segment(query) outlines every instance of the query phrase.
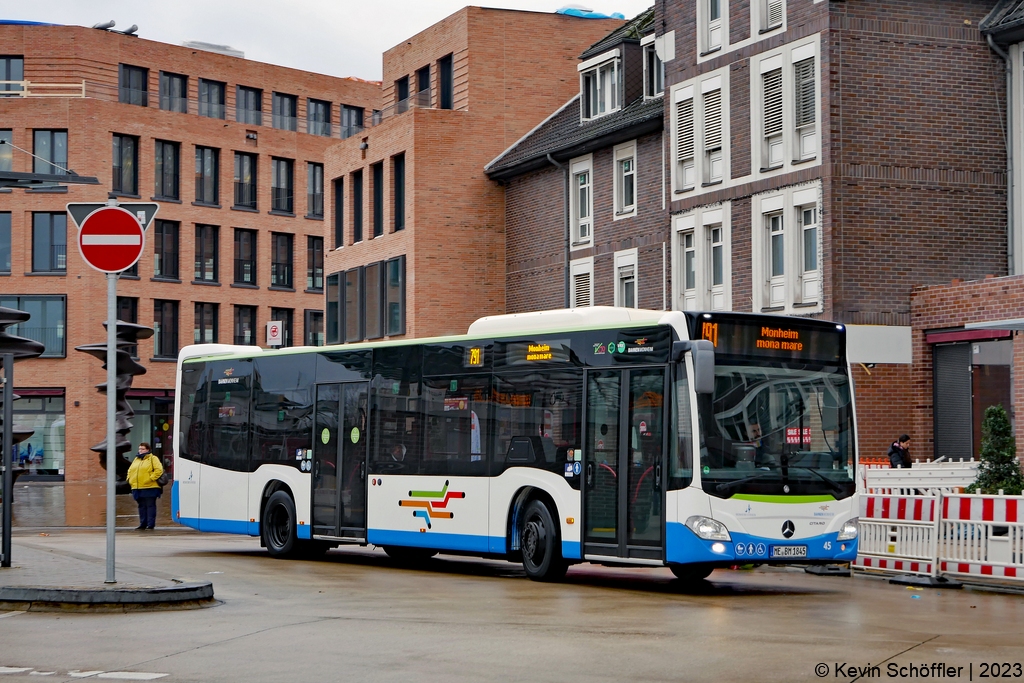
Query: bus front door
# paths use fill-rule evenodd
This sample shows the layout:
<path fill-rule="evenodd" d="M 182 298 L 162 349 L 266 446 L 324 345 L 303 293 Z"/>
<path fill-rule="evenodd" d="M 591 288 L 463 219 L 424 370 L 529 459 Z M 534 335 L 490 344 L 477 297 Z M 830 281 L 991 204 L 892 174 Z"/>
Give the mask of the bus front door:
<path fill-rule="evenodd" d="M 623 370 L 593 370 L 587 374 L 587 415 L 583 495 L 584 557 L 605 557 L 659 560 L 663 559 L 665 415 L 666 377 L 664 367 Z"/>
<path fill-rule="evenodd" d="M 313 535 L 362 541 L 366 535 L 366 464 L 368 448 L 367 419 L 368 382 L 353 382 L 349 383 L 317 385 L 312 481 Z"/>

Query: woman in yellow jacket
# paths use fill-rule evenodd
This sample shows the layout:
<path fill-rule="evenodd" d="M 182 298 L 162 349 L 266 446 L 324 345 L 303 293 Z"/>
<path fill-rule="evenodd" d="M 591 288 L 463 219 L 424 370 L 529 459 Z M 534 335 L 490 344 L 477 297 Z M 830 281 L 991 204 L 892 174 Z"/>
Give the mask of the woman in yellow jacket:
<path fill-rule="evenodd" d="M 132 494 L 138 505 L 140 524 L 135 530 L 154 529 L 156 518 L 156 499 L 162 495 L 162 488 L 157 481 L 163 473 L 163 468 L 158 457 L 152 454 L 149 443 L 140 442 L 136 456 L 128 469 L 127 480 L 132 490 Z"/>

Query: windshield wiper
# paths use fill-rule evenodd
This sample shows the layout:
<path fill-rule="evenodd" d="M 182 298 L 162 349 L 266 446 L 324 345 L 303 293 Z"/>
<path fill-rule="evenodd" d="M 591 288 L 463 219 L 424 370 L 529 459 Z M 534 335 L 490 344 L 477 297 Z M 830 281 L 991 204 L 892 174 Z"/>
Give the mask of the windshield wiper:
<path fill-rule="evenodd" d="M 844 489 L 837 483 L 813 468 L 798 466 L 789 466 L 789 469 L 800 469 L 811 473 L 818 477 L 828 484 L 831 489 L 838 493 L 843 493 Z"/>
<path fill-rule="evenodd" d="M 716 488 L 717 491 L 725 491 L 742 484 L 763 478 L 771 474 L 775 474 L 775 470 L 770 470 L 756 475 L 720 484 Z"/>

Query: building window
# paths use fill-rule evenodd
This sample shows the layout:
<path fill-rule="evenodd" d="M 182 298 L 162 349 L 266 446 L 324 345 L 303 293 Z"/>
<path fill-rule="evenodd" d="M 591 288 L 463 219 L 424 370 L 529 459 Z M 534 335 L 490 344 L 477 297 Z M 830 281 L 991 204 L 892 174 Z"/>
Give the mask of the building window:
<path fill-rule="evenodd" d="M 238 345 L 256 345 L 256 338 L 255 334 L 256 326 L 256 318 L 257 310 L 255 306 L 250 306 L 236 305 L 234 308 L 234 343 Z"/>
<path fill-rule="evenodd" d="M 722 18 L 723 12 L 723 6 L 727 0 L 700 0 L 704 3 L 703 8 L 706 13 L 706 18 L 704 34 L 705 42 L 703 52 L 710 52 L 720 49 L 722 45 L 724 31 Z"/>
<path fill-rule="evenodd" d="M 331 137 L 331 102 L 307 98 L 307 124 L 308 132 L 313 135 Z"/>
<path fill-rule="evenodd" d="M 721 90 L 717 89 L 704 93 L 703 98 L 704 126 L 704 139 L 705 157 L 704 164 L 705 182 L 710 183 L 722 182 L 724 169 L 722 130 L 722 107 Z"/>
<path fill-rule="evenodd" d="M 438 60 L 439 107 L 442 109 L 453 109 L 454 80 L 453 65 L 453 55 L 450 54 Z"/>
<path fill-rule="evenodd" d="M 294 206 L 293 195 L 293 161 L 288 159 L 272 158 L 272 183 L 271 187 L 272 193 L 272 210 L 288 213 L 293 213 Z"/>
<path fill-rule="evenodd" d="M 24 60 L 22 56 L 0 56 L 0 97 L 4 97 L 19 96 L 10 93 L 17 93 L 23 90 L 21 83 L 10 83 L 10 81 L 19 82 L 24 80 Z"/>
<path fill-rule="evenodd" d="M 386 335 L 404 335 L 406 331 L 406 280 L 405 255 L 390 260 L 385 263 L 386 313 Z"/>
<path fill-rule="evenodd" d="M 307 277 L 306 290 L 321 291 L 323 288 L 324 264 L 323 237 L 307 236 Z"/>
<path fill-rule="evenodd" d="M 676 193 L 696 189 L 698 179 L 705 186 L 722 182 L 727 175 L 728 145 L 729 134 L 727 130 L 729 104 L 725 98 L 727 93 L 726 70 L 716 74 L 711 74 L 697 82 L 677 88 L 673 91 L 673 101 L 675 163 L 673 167 L 673 186 Z M 695 154 L 699 148 L 701 154 Z"/>
<path fill-rule="evenodd" d="M 46 174 L 67 175 L 68 153 L 67 149 L 68 137 L 67 131 L 59 130 L 35 130 L 33 137 L 33 153 L 36 157 L 33 161 L 33 172 L 39 174 Z"/>
<path fill-rule="evenodd" d="M 754 128 L 760 132 L 753 137 L 760 149 L 754 148 L 755 158 L 760 159 L 760 172 L 780 169 L 792 163 L 816 159 L 819 146 L 819 132 L 817 124 L 818 99 L 816 55 L 816 43 L 805 43 L 792 48 L 786 48 L 761 58 L 757 64 L 761 76 L 752 81 L 752 101 L 760 103 L 755 112 Z M 785 106 L 786 101 L 793 106 Z"/>
<path fill-rule="evenodd" d="M 271 252 L 271 287 L 289 288 L 293 287 L 293 235 L 289 234 L 274 233 L 272 237 Z"/>
<path fill-rule="evenodd" d="M 12 268 L 11 255 L 11 239 L 12 217 L 11 212 L 0 212 L 0 273 L 9 274 Z"/>
<path fill-rule="evenodd" d="M 363 309 L 363 268 L 355 268 L 345 272 L 343 277 L 344 297 L 344 304 L 343 317 L 345 328 L 345 341 L 350 342 L 365 339 Z"/>
<path fill-rule="evenodd" d="M 405 184 L 406 180 L 405 167 L 405 155 L 403 153 L 393 157 L 393 205 L 394 227 L 395 232 L 405 229 Z"/>
<path fill-rule="evenodd" d="M 112 190 L 118 194 L 138 195 L 137 158 L 137 148 L 138 138 L 126 135 L 113 134 Z"/>
<path fill-rule="evenodd" d="M 65 466 L 65 436 L 66 418 L 64 389 L 48 390 L 46 395 L 24 396 L 13 404 L 13 419 L 16 425 L 30 432 L 31 436 L 24 441 L 15 444 L 12 450 L 13 462 L 25 470 L 27 474 L 40 475 L 63 475 Z"/>
<path fill-rule="evenodd" d="M 574 245 L 590 244 L 592 237 L 593 215 L 592 169 L 592 159 L 588 157 L 571 163 L 571 209 L 573 234 L 572 239 Z"/>
<path fill-rule="evenodd" d="M 638 308 L 637 293 L 637 270 L 638 250 L 634 249 L 614 253 L 613 262 L 615 278 L 614 306 L 632 308 Z"/>
<path fill-rule="evenodd" d="M 634 141 L 614 147 L 614 155 L 615 173 L 614 178 L 615 218 L 620 218 L 636 215 L 637 206 L 636 201 L 636 145 Z"/>
<path fill-rule="evenodd" d="M 243 86 L 236 86 L 236 121 L 242 123 L 253 125 L 262 125 L 262 90 Z"/>
<path fill-rule="evenodd" d="M 281 348 L 293 346 L 293 328 L 294 310 L 289 308 L 271 308 L 270 320 L 280 322 L 282 331 Z"/>
<path fill-rule="evenodd" d="M 29 313 L 31 317 L 28 321 L 9 327 L 6 331 L 12 335 L 25 337 L 43 343 L 45 348 L 41 357 L 65 357 L 65 312 L 66 304 L 64 296 L 10 296 L 0 294 L 0 307 L 14 308 Z"/>
<path fill-rule="evenodd" d="M 201 116 L 219 119 L 225 119 L 225 97 L 226 83 L 199 78 L 199 115 Z"/>
<path fill-rule="evenodd" d="M 796 157 L 798 161 L 815 157 L 817 151 L 816 140 L 816 96 L 815 59 L 811 57 L 800 61 L 794 64 L 794 76 L 796 147 Z"/>
<path fill-rule="evenodd" d="M 159 105 L 161 110 L 183 113 L 188 113 L 188 77 L 184 75 L 161 71 L 159 77 Z"/>
<path fill-rule="evenodd" d="M 407 75 L 395 81 L 396 113 L 402 113 L 408 110 L 409 106 L 409 79 Z"/>
<path fill-rule="evenodd" d="M 322 218 L 324 214 L 324 169 L 323 164 L 310 162 L 307 162 L 307 215 Z"/>
<path fill-rule="evenodd" d="M 333 197 L 334 195 L 333 210 L 334 236 L 333 243 L 335 250 L 344 246 L 344 182 L 343 178 L 338 178 L 333 181 Z"/>
<path fill-rule="evenodd" d="M 236 207 L 257 209 L 257 157 L 253 154 L 236 152 L 234 160 L 234 204 Z"/>
<path fill-rule="evenodd" d="M 179 223 L 171 221 L 155 220 L 153 239 L 155 245 L 154 256 L 154 277 L 161 279 L 179 280 Z"/>
<path fill-rule="evenodd" d="M 570 300 L 571 308 L 589 307 L 593 305 L 593 284 L 592 280 L 593 266 L 593 258 L 586 258 L 570 262 L 570 279 L 571 293 Z"/>
<path fill-rule="evenodd" d="M 195 242 L 195 265 L 194 280 L 200 282 L 218 282 L 218 227 L 209 225 L 196 225 Z"/>
<path fill-rule="evenodd" d="M 762 27 L 761 31 L 765 32 L 782 26 L 784 18 L 784 0 L 760 0 L 761 7 Z"/>
<path fill-rule="evenodd" d="M 148 69 L 124 64 L 119 64 L 119 102 L 141 106 L 148 106 Z"/>
<path fill-rule="evenodd" d="M 65 213 L 35 212 L 33 216 L 32 272 L 61 273 L 66 272 L 66 223 L 67 219 Z"/>
<path fill-rule="evenodd" d="M 767 196 L 755 196 L 753 204 L 752 262 L 753 310 L 757 312 L 767 309 L 789 313 L 804 314 L 821 310 L 821 294 L 822 272 L 820 250 L 820 183 L 786 188 Z"/>
<path fill-rule="evenodd" d="M 241 229 L 235 228 L 234 233 L 234 283 L 253 286 L 257 284 L 257 275 L 256 248 L 257 234 L 256 230 Z"/>
<path fill-rule="evenodd" d="M 364 112 L 363 108 L 346 105 L 342 105 L 341 110 L 341 127 L 340 134 L 342 139 L 346 139 L 357 134 L 363 130 L 363 122 Z"/>
<path fill-rule="evenodd" d="M 206 343 L 218 343 L 218 304 L 212 303 L 208 303 L 196 302 L 194 308 L 195 315 L 194 322 L 194 339 L 193 343 L 197 344 Z"/>
<path fill-rule="evenodd" d="M 383 119 L 383 110 L 373 109 L 371 116 L 371 125 L 375 126 L 380 125 Z"/>
<path fill-rule="evenodd" d="M 197 146 L 195 158 L 195 199 L 196 203 L 215 205 L 219 204 L 219 150 L 215 148 Z"/>
<path fill-rule="evenodd" d="M 701 211 L 674 218 L 675 238 L 673 260 L 679 283 L 675 290 L 673 305 L 684 310 L 731 310 L 731 294 L 729 290 L 730 273 L 728 235 L 728 209 L 724 207 Z"/>
<path fill-rule="evenodd" d="M 816 206 L 797 208 L 802 234 L 802 243 L 801 260 L 802 264 L 801 283 L 801 303 L 810 303 L 818 300 L 821 279 L 820 275 L 818 253 L 818 212 Z"/>
<path fill-rule="evenodd" d="M 370 339 L 376 339 L 384 336 L 385 286 L 384 278 L 386 268 L 384 263 L 379 262 L 365 266 L 364 271 L 364 284 L 365 338 Z"/>
<path fill-rule="evenodd" d="M 154 300 L 154 356 L 161 358 L 176 358 L 179 350 L 178 339 L 178 315 L 179 301 Z"/>
<path fill-rule="evenodd" d="M 325 318 L 325 343 L 330 344 L 340 343 L 341 338 L 340 307 L 341 303 L 340 296 L 340 283 L 341 273 L 334 273 L 326 277 Z"/>
<path fill-rule="evenodd" d="M 155 194 L 157 198 L 179 199 L 179 143 L 157 140 L 155 144 Z"/>
<path fill-rule="evenodd" d="M 372 186 L 373 236 L 375 238 L 383 235 L 383 191 L 384 187 L 383 174 L 383 162 L 371 165 L 373 188 Z"/>
<path fill-rule="evenodd" d="M 697 300 L 696 281 L 697 277 L 696 270 L 696 244 L 693 229 L 679 234 L 680 246 L 683 255 L 682 264 L 683 268 L 682 289 L 682 310 L 694 310 L 698 308 Z"/>
<path fill-rule="evenodd" d="M 10 129 L 0 129 L 0 171 L 13 171 L 13 131 Z M 0 87 L 0 93 L 2 93 L 2 87 Z"/>
<path fill-rule="evenodd" d="M 694 189 L 696 182 L 696 178 L 694 154 L 695 143 L 694 134 L 694 118 L 692 89 L 690 89 L 690 96 L 675 103 L 675 113 L 677 122 L 676 129 L 676 191 L 684 191 Z"/>
<path fill-rule="evenodd" d="M 763 164 L 766 169 L 779 168 L 783 162 L 783 97 L 782 68 L 775 68 L 762 75 L 763 115 Z"/>
<path fill-rule="evenodd" d="M 649 99 L 655 97 L 662 96 L 664 92 L 664 65 L 657 53 L 656 48 L 654 43 L 650 43 L 644 46 L 644 96 Z"/>
<path fill-rule="evenodd" d="M 116 298 L 117 318 L 118 321 L 138 324 L 138 303 L 139 299 L 136 297 L 119 297 Z M 132 358 L 138 358 L 138 344 L 123 347 Z"/>
<path fill-rule="evenodd" d="M 416 83 L 417 87 L 416 100 L 416 107 L 429 108 L 431 105 L 431 99 L 430 66 L 428 65 L 423 67 L 416 72 Z"/>
<path fill-rule="evenodd" d="M 324 315 L 323 311 L 317 310 L 306 310 L 304 313 L 304 327 L 305 345 L 310 346 L 323 346 L 325 343 L 324 326 Z"/>
<path fill-rule="evenodd" d="M 297 130 L 297 96 L 274 92 L 272 96 L 272 127 L 279 129 L 293 131 Z"/>
<path fill-rule="evenodd" d="M 581 72 L 582 116 L 584 120 L 593 119 L 618 110 L 621 106 L 620 79 L 620 60 L 615 58 L 590 69 Z"/>
<path fill-rule="evenodd" d="M 360 170 L 352 173 L 352 194 L 353 216 L 353 243 L 361 242 L 363 238 L 363 172 Z"/>
<path fill-rule="evenodd" d="M 774 307 L 785 305 L 785 245 L 784 222 L 783 213 L 765 215 L 765 221 L 769 247 L 767 251 L 768 257 L 769 289 L 769 305 Z"/>

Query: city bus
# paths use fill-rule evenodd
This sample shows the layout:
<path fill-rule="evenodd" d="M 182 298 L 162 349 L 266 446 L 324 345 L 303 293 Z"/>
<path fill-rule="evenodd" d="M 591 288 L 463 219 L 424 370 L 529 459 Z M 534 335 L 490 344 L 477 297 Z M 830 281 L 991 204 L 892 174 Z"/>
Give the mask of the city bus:
<path fill-rule="evenodd" d="M 483 317 L 462 336 L 278 349 L 214 344 L 183 347 L 177 365 L 172 513 L 175 522 L 203 531 L 257 536 L 272 557 L 313 556 L 345 544 L 378 546 L 400 563 L 421 563 L 439 552 L 520 561 L 531 580 L 560 580 L 571 564 L 586 562 L 615 566 L 666 566 L 684 581 L 704 579 L 717 567 L 752 564 L 827 564 L 853 561 L 857 551 L 855 488 L 856 429 L 844 325 L 809 319 L 736 313 L 659 311 L 596 307 Z"/>

